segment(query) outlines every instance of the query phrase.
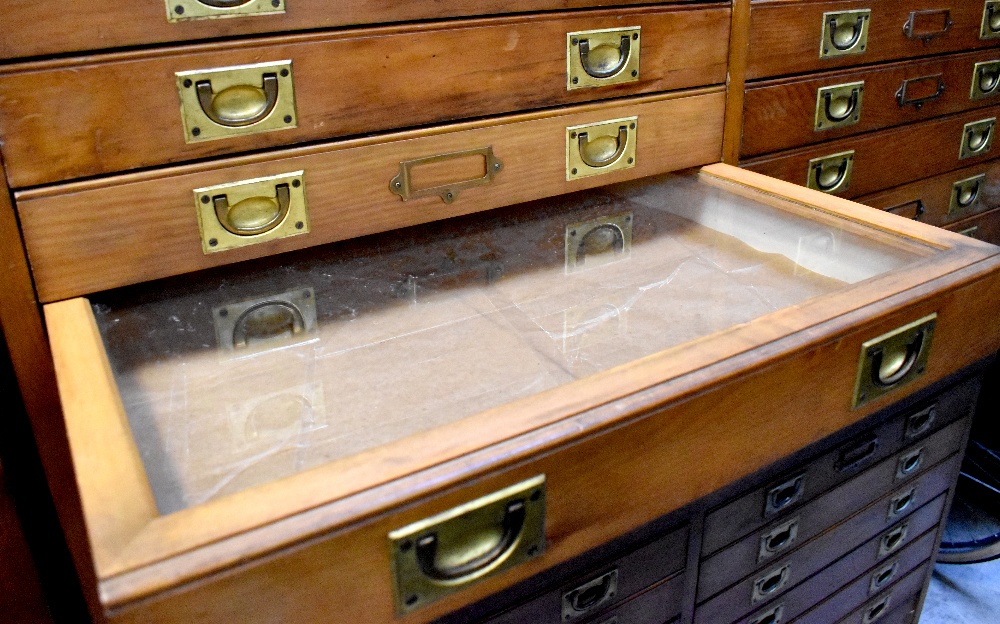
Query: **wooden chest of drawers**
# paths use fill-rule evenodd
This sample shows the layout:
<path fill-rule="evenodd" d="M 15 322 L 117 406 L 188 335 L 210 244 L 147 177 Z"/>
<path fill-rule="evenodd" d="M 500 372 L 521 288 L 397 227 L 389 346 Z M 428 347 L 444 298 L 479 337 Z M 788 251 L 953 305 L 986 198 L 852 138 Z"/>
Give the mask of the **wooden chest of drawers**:
<path fill-rule="evenodd" d="M 118 5 L 99 15 L 74 2 L 34 31 L 5 29 L 0 66 L 0 136 L 10 205 L 3 205 L 4 332 L 19 337 L 13 350 L 50 477 L 57 500 L 94 619 L 112 622 L 355 621 L 750 622 L 835 621 L 877 611 L 889 619 L 919 601 L 974 401 L 976 365 L 1000 349 L 1000 326 L 971 320 L 995 318 L 1000 272 L 998 248 L 716 162 L 724 155 L 731 5 L 718 2 L 609 7 L 597 2 L 419 3 L 403 8 L 384 3 L 245 2 L 234 8 L 181 0 Z M 868 169 L 866 147 L 857 146 L 850 197 L 885 191 L 885 172 Z M 932 128 L 946 138 L 993 110 L 956 103 Z M 806 139 L 783 161 L 760 152 L 760 169 L 805 166 L 814 147 Z M 9 2 L 7 13 L 26 25 L 51 8 Z M 910 438 L 908 424 L 933 406 L 939 416 Z M 937 166 L 940 153 L 917 150 L 913 170 Z M 906 117 L 869 128 L 899 135 Z M 988 156 L 959 160 L 952 167 L 989 167 Z M 955 55 L 956 67 L 981 59 L 974 51 Z M 965 205 L 953 223 L 983 216 Z M 976 36 L 947 50 L 983 47 Z"/>

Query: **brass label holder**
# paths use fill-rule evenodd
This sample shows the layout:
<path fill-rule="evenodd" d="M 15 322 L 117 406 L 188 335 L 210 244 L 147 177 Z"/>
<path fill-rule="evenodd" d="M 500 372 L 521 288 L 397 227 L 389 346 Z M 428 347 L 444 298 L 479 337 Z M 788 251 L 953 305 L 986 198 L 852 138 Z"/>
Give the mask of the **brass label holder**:
<path fill-rule="evenodd" d="M 168 22 L 176 22 L 198 20 L 270 15 L 285 13 L 285 0 L 165 0 Z"/>
<path fill-rule="evenodd" d="M 961 160 L 981 156 L 990 151 L 996 123 L 996 117 L 990 118 L 964 124 L 961 140 L 959 158 Z"/>
<path fill-rule="evenodd" d="M 985 185 L 985 173 L 956 181 L 953 185 L 951 193 L 948 211 L 947 215 L 952 216 L 971 211 L 977 204 L 981 198 L 983 188 Z"/>
<path fill-rule="evenodd" d="M 866 9 L 834 12 L 827 12 L 823 14 L 822 33 L 819 52 L 819 58 L 823 59 L 862 54 L 866 51 L 871 9 Z"/>
<path fill-rule="evenodd" d="M 831 194 L 845 191 L 849 186 L 853 170 L 854 150 L 850 150 L 812 159 L 808 162 L 807 181 L 807 187 L 812 189 Z"/>
<path fill-rule="evenodd" d="M 414 159 L 400 162 L 399 173 L 390 180 L 389 190 L 400 197 L 404 201 L 432 196 L 440 196 L 445 203 L 453 203 L 461 190 L 490 184 L 503 168 L 502 162 L 495 155 L 490 145 L 486 147 Z M 413 171 L 419 167 L 449 160 L 454 160 L 482 156 L 484 163 L 484 172 L 482 176 L 427 188 L 415 188 L 413 184 Z"/>
<path fill-rule="evenodd" d="M 980 39 L 989 39 L 1000 38 L 1000 0 L 986 0 L 984 7 L 980 33 Z"/>
<path fill-rule="evenodd" d="M 927 363 L 937 317 L 936 312 L 863 343 L 861 349 L 853 399 L 853 408 L 856 409 L 907 384 L 923 374 Z"/>
<path fill-rule="evenodd" d="M 633 218 L 632 212 L 598 218 L 586 222 L 571 224 L 565 228 L 565 270 L 566 274 L 584 269 L 588 269 L 629 259 L 631 251 Z"/>
<path fill-rule="evenodd" d="M 250 299 L 215 307 L 212 312 L 217 341 L 221 349 L 241 355 L 248 355 L 304 342 L 311 340 L 317 328 L 317 317 L 314 289 L 308 288 L 299 288 L 275 295 Z"/>
<path fill-rule="evenodd" d="M 388 536 L 393 573 L 396 608 L 398 615 L 407 614 L 490 576 L 539 556 L 545 548 L 545 475 L 540 475 L 393 531 Z"/>
<path fill-rule="evenodd" d="M 193 193 L 201 238 L 203 252 L 207 254 L 256 244 L 276 239 L 308 233 L 310 228 L 305 196 L 304 171 L 300 171 L 195 189 Z"/>
<path fill-rule="evenodd" d="M 824 87 L 817 89 L 816 107 L 814 121 L 814 131 L 822 131 L 850 126 L 859 123 L 862 107 L 864 88 L 864 81 L 860 81 Z"/>
<path fill-rule="evenodd" d="M 186 143 L 194 143 L 293 128 L 297 127 L 291 60 L 178 72 L 175 77 L 181 104 L 181 113 Z"/>
<path fill-rule="evenodd" d="M 641 38 L 641 26 L 630 27 L 572 32 L 567 34 L 566 42 L 567 74 L 567 90 L 598 87 L 639 81 Z"/>
<path fill-rule="evenodd" d="M 570 181 L 576 179 L 635 167 L 637 139 L 637 116 L 633 116 L 599 123 L 574 126 L 566 128 L 567 161 L 566 172 L 566 180 Z"/>
<path fill-rule="evenodd" d="M 975 63 L 974 67 L 970 93 L 970 99 L 975 100 L 988 98 L 1000 94 L 1000 64 L 1000 60 L 994 60 Z"/>

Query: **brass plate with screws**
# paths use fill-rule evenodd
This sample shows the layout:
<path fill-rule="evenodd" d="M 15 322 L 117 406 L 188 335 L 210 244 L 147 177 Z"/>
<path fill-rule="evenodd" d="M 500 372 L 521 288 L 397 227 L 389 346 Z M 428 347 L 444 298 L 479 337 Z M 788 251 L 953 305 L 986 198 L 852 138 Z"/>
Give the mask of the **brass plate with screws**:
<path fill-rule="evenodd" d="M 166 0 L 167 19 L 171 22 L 211 19 L 269 15 L 285 13 L 285 0 Z"/>
<path fill-rule="evenodd" d="M 445 203 L 453 203 L 461 190 L 490 184 L 503 168 L 502 162 L 495 155 L 490 145 L 486 147 L 414 159 L 400 162 L 399 173 L 390 180 L 389 190 L 405 201 L 431 196 L 440 196 Z M 436 162 L 470 160 L 480 163 L 482 174 L 468 179 L 455 181 L 447 184 L 424 188 L 415 185 L 413 181 L 415 171 L 422 167 L 433 166 Z"/>
<path fill-rule="evenodd" d="M 304 170 L 289 173 L 195 189 L 193 193 L 201 237 L 203 252 L 208 254 L 310 232 L 310 227 L 305 195 Z"/>
<path fill-rule="evenodd" d="M 242 356 L 311 340 L 317 328 L 317 319 L 314 289 L 306 287 L 292 290 L 272 296 L 253 298 L 213 308 L 213 318 L 218 344 L 223 351 L 234 352 Z"/>
<path fill-rule="evenodd" d="M 989 98 L 1000 94 L 1000 60 L 995 60 L 975 63 L 973 73 L 970 94 L 970 99 L 975 100 Z"/>
<path fill-rule="evenodd" d="M 923 374 L 929 356 L 937 315 L 933 313 L 927 316 L 863 343 L 860 354 L 853 400 L 853 408 L 858 408 L 892 391 L 904 386 Z"/>
<path fill-rule="evenodd" d="M 193 143 L 294 128 L 297 124 L 291 60 L 179 72 L 174 75 L 181 103 L 181 113 L 186 143 Z"/>
<path fill-rule="evenodd" d="M 640 61 L 641 27 L 634 27 L 572 32 L 567 34 L 567 90 L 605 86 L 639 81 Z"/>
<path fill-rule="evenodd" d="M 393 573 L 396 608 L 398 615 L 407 614 L 492 575 L 539 556 L 545 549 L 545 475 L 540 475 L 393 531 L 388 536 Z"/>
<path fill-rule="evenodd" d="M 849 187 L 853 168 L 854 150 L 842 152 L 812 159 L 808 162 L 807 181 L 807 187 L 812 189 L 831 194 L 846 191 Z"/>
<path fill-rule="evenodd" d="M 575 126 L 566 128 L 567 162 L 566 177 L 567 181 L 629 168 L 635 166 L 637 138 L 637 117 L 628 117 L 599 123 Z"/>
<path fill-rule="evenodd" d="M 980 156 L 989 152 L 992 145 L 992 141 L 996 123 L 996 117 L 990 118 L 968 123 L 963 128 L 961 140 L 959 160 Z"/>
<path fill-rule="evenodd" d="M 948 211 L 948 216 L 953 216 L 970 211 L 979 203 L 985 183 L 985 174 L 981 174 L 957 181 L 953 184 Z"/>
<path fill-rule="evenodd" d="M 986 0 L 981 24 L 980 39 L 989 39 L 1000 38 L 1000 0 Z"/>
<path fill-rule="evenodd" d="M 864 85 L 864 81 L 849 83 L 818 88 L 814 124 L 814 131 L 822 131 L 850 126 L 859 122 L 862 108 Z"/>
<path fill-rule="evenodd" d="M 571 224 L 565 228 L 565 272 L 569 273 L 617 262 L 629 258 L 631 252 L 633 217 L 632 212 L 598 218 L 586 222 Z"/>
<path fill-rule="evenodd" d="M 867 39 L 870 21 L 870 9 L 855 10 L 834 12 L 827 12 L 823 14 L 822 34 L 819 53 L 821 59 L 863 54 L 867 46 Z"/>

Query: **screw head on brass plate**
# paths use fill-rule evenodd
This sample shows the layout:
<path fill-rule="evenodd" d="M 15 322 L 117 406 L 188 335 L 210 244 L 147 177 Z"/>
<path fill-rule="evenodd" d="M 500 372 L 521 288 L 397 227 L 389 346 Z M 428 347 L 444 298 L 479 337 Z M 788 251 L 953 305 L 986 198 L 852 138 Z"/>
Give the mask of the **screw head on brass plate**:
<path fill-rule="evenodd" d="M 807 187 L 819 191 L 832 194 L 846 191 L 849 187 L 853 170 L 854 150 L 842 152 L 812 159 L 808 162 L 807 179 Z"/>
<path fill-rule="evenodd" d="M 817 90 L 817 97 L 814 124 L 814 131 L 822 131 L 850 126 L 859 122 L 862 108 L 864 87 L 864 81 L 822 87 Z"/>
<path fill-rule="evenodd" d="M 990 118 L 964 124 L 961 140 L 959 160 L 976 157 L 986 154 L 990 151 L 996 123 L 996 117 Z"/>
<path fill-rule="evenodd" d="M 822 59 L 862 54 L 866 51 L 871 9 L 827 12 L 822 15 L 823 20 L 819 56 Z"/>
<path fill-rule="evenodd" d="M 605 86 L 638 81 L 641 44 L 641 26 L 572 32 L 566 35 L 567 73 L 567 90 Z"/>
<path fill-rule="evenodd" d="M 937 315 L 934 313 L 863 343 L 860 354 L 853 401 L 853 408 L 857 408 L 907 384 L 923 374 L 929 355 Z"/>
<path fill-rule="evenodd" d="M 168 21 L 173 22 L 192 20 L 215 19 L 280 14 L 285 13 L 285 0 L 165 0 Z"/>
<path fill-rule="evenodd" d="M 545 548 L 545 475 L 540 475 L 390 532 L 388 537 L 393 573 L 396 610 L 402 616 L 492 575 L 539 556 Z"/>

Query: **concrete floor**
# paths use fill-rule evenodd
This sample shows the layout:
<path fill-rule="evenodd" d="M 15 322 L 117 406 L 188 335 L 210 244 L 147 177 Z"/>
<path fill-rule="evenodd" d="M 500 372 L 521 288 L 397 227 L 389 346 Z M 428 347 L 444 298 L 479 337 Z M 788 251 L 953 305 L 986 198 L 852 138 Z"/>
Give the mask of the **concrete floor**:
<path fill-rule="evenodd" d="M 1000 559 L 991 562 L 969 565 L 936 565 L 919 624 L 1000 624 Z"/>

